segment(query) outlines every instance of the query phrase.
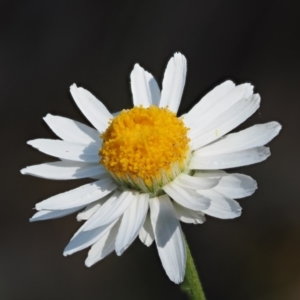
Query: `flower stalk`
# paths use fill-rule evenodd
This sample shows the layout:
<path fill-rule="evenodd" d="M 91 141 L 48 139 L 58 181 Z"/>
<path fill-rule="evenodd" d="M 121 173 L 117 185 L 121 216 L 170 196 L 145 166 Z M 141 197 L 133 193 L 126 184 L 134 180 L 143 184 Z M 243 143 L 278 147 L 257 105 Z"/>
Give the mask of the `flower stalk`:
<path fill-rule="evenodd" d="M 186 293 L 188 296 L 190 300 L 206 300 L 203 290 L 194 261 L 192 256 L 190 250 L 189 246 L 185 237 L 184 238 L 186 247 L 187 255 L 186 271 L 184 280 L 181 284 L 180 286 L 182 291 Z"/>

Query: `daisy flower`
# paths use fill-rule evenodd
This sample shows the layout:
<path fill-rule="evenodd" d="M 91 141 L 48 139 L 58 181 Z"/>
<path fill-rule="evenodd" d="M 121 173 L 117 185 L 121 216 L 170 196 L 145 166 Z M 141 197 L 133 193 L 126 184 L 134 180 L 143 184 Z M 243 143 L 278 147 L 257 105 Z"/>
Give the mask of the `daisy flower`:
<path fill-rule="evenodd" d="M 187 68 L 186 58 L 177 52 L 169 61 L 165 72 L 161 90 L 152 75 L 136 64 L 130 76 L 134 107 L 112 115 L 103 104 L 88 91 L 73 84 L 70 90 L 76 104 L 94 128 L 70 119 L 48 114 L 44 119 L 48 126 L 61 139 L 38 139 L 27 142 L 33 147 L 44 153 L 59 159 L 58 161 L 45 163 L 24 168 L 21 173 L 54 180 L 65 180 L 91 178 L 95 181 L 69 191 L 56 195 L 36 204 L 37 213 L 30 220 L 35 221 L 58 218 L 78 211 L 77 220 L 85 222 L 74 235 L 64 251 L 66 256 L 91 246 L 85 264 L 91 266 L 115 250 L 117 255 L 121 255 L 137 237 L 148 247 L 155 241 L 160 259 L 167 274 L 172 282 L 179 283 L 184 279 L 186 260 L 186 249 L 179 221 L 201 225 L 205 220 L 205 215 L 226 219 L 240 217 L 241 207 L 235 200 L 251 195 L 257 187 L 256 181 L 246 175 L 226 172 L 221 170 L 248 165 L 264 161 L 270 154 L 269 148 L 264 146 L 279 133 L 281 126 L 276 122 L 257 125 L 235 133 L 227 134 L 247 119 L 257 110 L 260 104 L 260 96 L 253 93 L 253 86 L 248 83 L 237 85 L 228 80 L 216 87 L 206 95 L 187 113 L 180 117 L 176 116 L 184 88 Z"/>

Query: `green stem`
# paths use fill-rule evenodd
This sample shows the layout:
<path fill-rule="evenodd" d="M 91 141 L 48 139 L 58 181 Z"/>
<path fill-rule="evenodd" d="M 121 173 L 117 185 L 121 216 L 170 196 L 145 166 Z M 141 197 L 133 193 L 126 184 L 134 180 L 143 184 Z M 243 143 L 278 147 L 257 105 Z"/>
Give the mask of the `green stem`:
<path fill-rule="evenodd" d="M 190 300 L 204 300 L 206 299 L 204 294 L 200 280 L 193 260 L 188 244 L 185 237 L 184 236 L 186 246 L 187 256 L 186 271 L 184 280 L 181 284 L 180 286 L 182 290 L 183 291 L 188 294 Z"/>

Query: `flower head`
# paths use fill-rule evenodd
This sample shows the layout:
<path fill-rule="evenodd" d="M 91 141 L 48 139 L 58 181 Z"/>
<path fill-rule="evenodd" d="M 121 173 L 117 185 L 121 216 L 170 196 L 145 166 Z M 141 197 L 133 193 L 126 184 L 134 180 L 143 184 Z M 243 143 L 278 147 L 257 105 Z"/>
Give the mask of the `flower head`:
<path fill-rule="evenodd" d="M 27 143 L 50 156 L 59 157 L 60 161 L 31 166 L 21 170 L 22 174 L 27 174 L 48 179 L 63 180 L 89 178 L 96 180 L 73 190 L 54 196 L 36 204 L 37 212 L 30 221 L 44 220 L 61 217 L 80 210 L 77 219 L 86 221 L 75 234 L 64 251 L 65 256 L 91 246 L 86 262 L 86 266 L 91 266 L 102 259 L 114 250 L 120 256 L 138 236 L 145 245 L 150 246 L 155 241 L 164 268 L 170 279 L 176 283 L 183 282 L 186 260 L 186 251 L 179 221 L 187 223 L 200 224 L 205 221 L 205 214 L 223 219 L 237 218 L 241 213 L 241 206 L 234 200 L 251 195 L 257 187 L 255 180 L 243 174 L 227 173 L 221 170 L 258 163 L 266 159 L 270 154 L 269 148 L 263 147 L 279 133 L 281 126 L 276 122 L 256 125 L 236 133 L 227 134 L 251 116 L 259 108 L 260 100 L 259 94 L 253 94 L 253 87 L 247 83 L 236 86 L 232 81 L 226 81 L 215 88 L 201 99 L 188 113 L 180 117 L 176 116 L 185 84 L 186 70 L 186 58 L 177 52 L 168 64 L 164 76 L 161 93 L 154 77 L 136 64 L 131 74 L 131 84 L 134 108 L 112 115 L 101 102 L 85 89 L 71 86 L 71 93 L 77 105 L 95 129 L 73 120 L 48 114 L 44 119 L 49 126 L 61 140 L 37 139 Z"/>

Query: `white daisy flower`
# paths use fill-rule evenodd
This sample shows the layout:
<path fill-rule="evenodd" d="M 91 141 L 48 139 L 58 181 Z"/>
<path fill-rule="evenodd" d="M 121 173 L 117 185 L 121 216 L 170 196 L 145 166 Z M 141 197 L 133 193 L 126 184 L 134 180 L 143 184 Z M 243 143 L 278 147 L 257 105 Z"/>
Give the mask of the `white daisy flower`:
<path fill-rule="evenodd" d="M 179 221 L 187 223 L 200 224 L 205 221 L 205 214 L 222 219 L 229 219 L 239 217 L 242 211 L 239 203 L 234 200 L 251 195 L 257 187 L 256 181 L 250 177 L 242 174 L 230 174 L 220 170 L 248 165 L 264 161 L 270 154 L 269 148 L 263 147 L 278 134 L 281 128 L 280 124 L 276 122 L 256 125 L 236 133 L 227 134 L 251 116 L 260 106 L 260 96 L 253 93 L 253 87 L 248 83 L 236 85 L 231 81 L 224 82 L 205 95 L 188 113 L 180 117 L 176 116 L 184 88 L 187 68 L 186 59 L 182 54 L 177 53 L 170 59 L 165 72 L 161 91 L 152 75 L 136 64 L 130 76 L 134 108 L 112 115 L 103 104 L 88 91 L 75 85 L 71 85 L 71 93 L 76 104 L 95 129 L 73 120 L 48 114 L 44 119 L 47 124 L 60 139 L 55 140 L 45 139 L 32 140 L 27 143 L 42 152 L 60 159 L 56 162 L 43 163 L 22 169 L 21 173 L 54 180 L 65 180 L 85 178 L 92 178 L 97 180 L 70 191 L 56 195 L 36 204 L 37 212 L 30 221 L 53 219 L 81 211 L 77 216 L 78 221 L 86 221 L 73 237 L 63 252 L 66 256 L 91 246 L 85 265 L 91 266 L 115 250 L 120 256 L 138 236 L 145 245 L 150 246 L 154 240 L 163 266 L 170 279 L 177 284 L 184 280 L 186 261 L 186 249 Z"/>

